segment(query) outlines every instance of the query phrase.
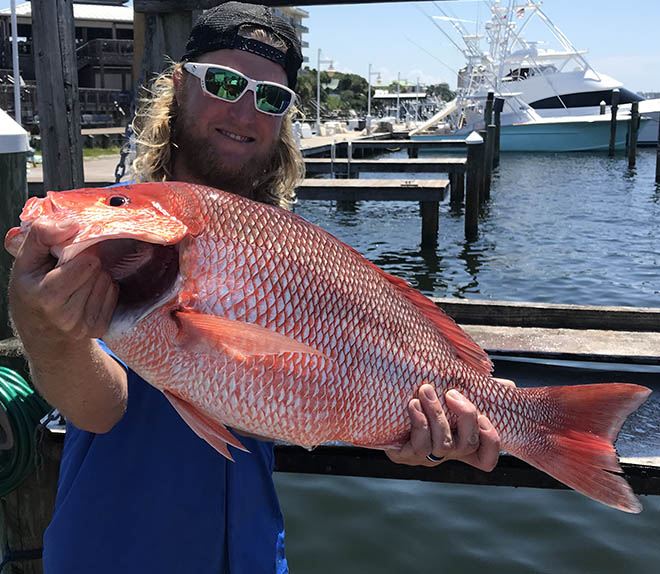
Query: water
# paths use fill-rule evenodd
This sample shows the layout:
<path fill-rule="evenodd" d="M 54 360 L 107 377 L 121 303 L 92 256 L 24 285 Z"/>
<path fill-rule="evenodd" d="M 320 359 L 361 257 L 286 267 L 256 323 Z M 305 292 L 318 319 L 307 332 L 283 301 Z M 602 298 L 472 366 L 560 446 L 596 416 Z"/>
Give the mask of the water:
<path fill-rule="evenodd" d="M 417 203 L 358 203 L 353 209 L 330 202 L 300 202 L 295 211 L 330 231 L 384 269 L 403 278 L 428 295 L 486 299 L 596 305 L 623 305 L 660 307 L 660 238 L 655 229 L 660 218 L 660 189 L 654 184 L 655 150 L 640 150 L 636 170 L 628 171 L 621 155 L 611 160 L 602 154 L 504 154 L 492 187 L 492 200 L 480 217 L 480 237 L 472 243 L 463 239 L 463 212 L 441 204 L 439 248 L 427 251 L 420 250 L 420 221 Z M 644 513 L 632 516 L 603 506 L 571 491 L 441 484 L 406 481 L 276 473 L 275 479 L 285 517 L 289 563 L 294 573 L 376 572 L 380 574 L 456 572 L 521 573 L 655 573 L 659 571 L 660 496 L 643 496 Z M 648 446 L 657 453 L 660 405 L 656 393 L 631 422 L 648 429 Z M 498 362 L 496 374 L 532 384 L 518 366 Z M 547 368 L 557 382 L 576 382 L 571 370 Z M 659 374 L 646 376 L 645 384 L 660 381 Z M 604 380 L 596 372 L 592 380 Z"/>

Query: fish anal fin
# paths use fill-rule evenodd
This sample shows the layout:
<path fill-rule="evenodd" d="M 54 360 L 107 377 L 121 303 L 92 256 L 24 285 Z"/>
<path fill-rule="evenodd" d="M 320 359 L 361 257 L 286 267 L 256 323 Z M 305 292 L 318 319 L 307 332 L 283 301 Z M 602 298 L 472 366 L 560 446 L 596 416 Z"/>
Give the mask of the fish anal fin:
<path fill-rule="evenodd" d="M 188 402 L 175 395 L 168 391 L 163 391 L 166 397 L 178 413 L 193 431 L 221 454 L 233 462 L 234 460 L 229 451 L 227 444 L 246 452 L 249 452 L 233 434 L 223 425 L 217 422 Z"/>
<path fill-rule="evenodd" d="M 253 356 L 275 355 L 287 352 L 292 353 L 301 353 L 315 355 L 324 355 L 319 351 L 296 340 L 258 325 L 197 312 L 188 308 L 183 308 L 175 312 L 175 316 L 179 324 L 179 331 L 175 343 L 179 346 L 202 352 L 219 351 L 230 355 L 238 360 L 244 360 Z"/>

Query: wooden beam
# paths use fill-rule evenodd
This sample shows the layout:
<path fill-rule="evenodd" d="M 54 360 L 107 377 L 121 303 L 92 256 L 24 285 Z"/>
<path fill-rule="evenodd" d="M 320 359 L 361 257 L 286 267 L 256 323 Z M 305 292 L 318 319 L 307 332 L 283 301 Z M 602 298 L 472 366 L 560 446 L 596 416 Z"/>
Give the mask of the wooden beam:
<path fill-rule="evenodd" d="M 545 473 L 510 455 L 501 455 L 497 466 L 492 472 L 487 473 L 457 461 L 449 461 L 434 468 L 401 465 L 391 462 L 381 451 L 345 446 L 326 446 L 317 448 L 311 453 L 302 448 L 293 446 L 275 445 L 275 472 L 298 472 L 329 475 L 339 475 L 397 479 L 481 485 L 526 487 L 560 489 L 569 488 Z M 637 494 L 660 494 L 660 467 L 656 464 L 636 464 L 629 462 L 621 462 L 625 477 Z"/>
<path fill-rule="evenodd" d="M 462 324 L 574 329 L 586 329 L 649 332 L 660 332 L 660 308 L 646 308 L 615 306 L 590 306 L 524 302 L 495 301 L 487 300 L 465 300 L 450 298 L 433 298 L 431 299 L 456 321 Z"/>
<path fill-rule="evenodd" d="M 448 173 L 455 173 L 464 174 L 466 170 L 467 158 L 461 158 L 402 159 L 377 159 L 373 160 L 351 159 L 351 170 L 357 172 L 377 172 Z M 305 158 L 305 165 L 307 174 L 330 173 L 333 167 L 335 173 L 346 173 L 347 158 L 340 158 L 333 161 L 329 158 Z"/>
<path fill-rule="evenodd" d="M 137 68 L 136 85 L 141 86 L 149 85 L 153 78 L 168 67 L 168 60 L 179 61 L 185 50 L 185 46 L 190 32 L 195 15 L 193 11 L 180 9 L 163 11 L 164 13 L 149 12 L 139 15 L 136 7 L 135 27 L 134 32 L 137 41 L 134 47 L 134 68 Z"/>
<path fill-rule="evenodd" d="M 210 8 L 222 3 L 227 0 L 134 0 L 134 7 L 135 11 L 148 13 L 169 12 L 174 12 L 183 10 L 206 9 Z M 243 0 L 244 2 L 254 4 L 264 4 L 272 7 L 291 6 L 324 6 L 335 5 L 368 4 L 399 2 L 402 0 L 293 0 Z M 404 1 L 415 1 L 413 0 L 403 0 Z"/>
<path fill-rule="evenodd" d="M 80 109 L 78 95 L 78 74 L 74 35 L 73 0 L 33 0 L 32 7 L 35 70 L 37 82 L 37 94 L 43 162 L 44 186 L 47 190 L 61 190 L 83 186 L 84 178 L 80 132 Z"/>
<path fill-rule="evenodd" d="M 300 199 L 333 200 L 343 200 L 354 201 L 363 200 L 386 201 L 429 201 L 436 202 L 444 199 L 449 182 L 448 180 L 393 180 L 371 179 L 305 179 L 301 185 L 297 187 L 296 193 Z"/>
<path fill-rule="evenodd" d="M 19 216 L 27 199 L 27 187 L 26 152 L 17 152 L 13 153 L 0 154 L 0 202 L 0 237 L 4 238 L 8 230 L 13 227 L 19 225 Z M 13 262 L 13 257 L 4 249 L 0 249 L 0 339 L 6 339 L 12 335 L 12 330 L 9 324 L 8 298 L 7 289 L 10 272 Z"/>

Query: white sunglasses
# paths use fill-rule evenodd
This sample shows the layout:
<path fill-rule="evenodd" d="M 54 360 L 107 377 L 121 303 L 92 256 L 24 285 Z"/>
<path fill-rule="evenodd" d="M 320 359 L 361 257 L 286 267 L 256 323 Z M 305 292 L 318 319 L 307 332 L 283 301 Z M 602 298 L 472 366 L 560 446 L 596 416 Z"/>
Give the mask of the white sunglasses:
<path fill-rule="evenodd" d="M 212 97 L 228 102 L 237 102 L 248 89 L 253 91 L 255 108 L 262 113 L 275 116 L 283 116 L 296 101 L 296 93 L 284 85 L 272 82 L 255 80 L 231 68 L 214 64 L 186 62 L 183 67 L 187 71 L 201 80 L 201 86 L 203 91 Z"/>

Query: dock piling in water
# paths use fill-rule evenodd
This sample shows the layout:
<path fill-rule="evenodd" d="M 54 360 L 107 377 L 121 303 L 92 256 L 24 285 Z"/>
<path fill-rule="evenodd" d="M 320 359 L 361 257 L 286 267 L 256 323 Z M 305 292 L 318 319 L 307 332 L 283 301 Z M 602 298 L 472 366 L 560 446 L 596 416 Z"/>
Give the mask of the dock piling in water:
<path fill-rule="evenodd" d="M 615 150 L 616 134 L 616 119 L 620 94 L 619 88 L 612 89 L 611 102 L 611 116 L 610 131 L 609 152 L 609 156 L 613 158 Z"/>
<path fill-rule="evenodd" d="M 494 104 L 494 124 L 496 128 L 495 133 L 494 149 L 493 164 L 493 168 L 498 167 L 500 162 L 500 144 L 501 122 L 501 113 L 503 109 L 504 102 L 504 98 L 496 98 Z"/>
<path fill-rule="evenodd" d="M 485 150 L 484 184 L 483 200 L 486 201 L 490 199 L 490 191 L 492 179 L 492 172 L 494 160 L 496 130 L 496 126 L 493 124 L 487 125 L 487 134 Z"/>
<path fill-rule="evenodd" d="M 487 97 L 485 109 L 484 114 L 484 126 L 489 126 L 492 122 L 493 113 L 494 105 L 494 92 L 491 90 L 489 90 Z"/>
<path fill-rule="evenodd" d="M 478 132 L 472 132 L 466 140 L 467 148 L 467 165 L 466 182 L 465 205 L 465 236 L 467 240 L 471 240 L 476 239 L 478 231 L 478 214 L 479 210 L 481 189 L 483 181 L 484 147 L 484 140 Z"/>
<path fill-rule="evenodd" d="M 632 104 L 630 124 L 629 134 L 628 157 L 628 167 L 633 168 L 636 163 L 636 155 L 638 136 L 638 132 L 640 123 L 639 108 L 639 102 L 633 102 Z"/>
<path fill-rule="evenodd" d="M 658 122 L 658 139 L 656 147 L 656 173 L 655 180 L 656 184 L 660 184 L 660 119 Z"/>

